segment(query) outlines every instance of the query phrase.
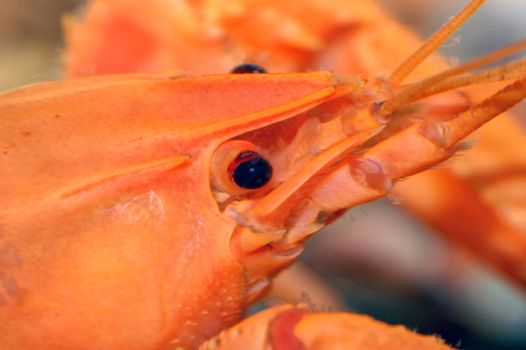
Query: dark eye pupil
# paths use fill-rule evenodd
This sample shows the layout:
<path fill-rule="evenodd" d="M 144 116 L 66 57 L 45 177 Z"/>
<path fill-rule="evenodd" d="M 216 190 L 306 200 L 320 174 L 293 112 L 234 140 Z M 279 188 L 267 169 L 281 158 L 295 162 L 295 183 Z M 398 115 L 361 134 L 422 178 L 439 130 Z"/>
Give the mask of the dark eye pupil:
<path fill-rule="evenodd" d="M 240 187 L 246 189 L 257 189 L 262 187 L 269 182 L 272 176 L 273 169 L 269 162 L 258 154 L 254 152 L 244 152 L 237 157 L 242 160 L 237 165 L 233 172 L 233 181 Z"/>
<path fill-rule="evenodd" d="M 249 63 L 245 63 L 247 64 L 242 64 L 235 67 L 231 72 L 231 73 L 236 74 L 251 74 L 258 73 L 262 74 L 267 72 L 264 68 L 258 65 Z"/>

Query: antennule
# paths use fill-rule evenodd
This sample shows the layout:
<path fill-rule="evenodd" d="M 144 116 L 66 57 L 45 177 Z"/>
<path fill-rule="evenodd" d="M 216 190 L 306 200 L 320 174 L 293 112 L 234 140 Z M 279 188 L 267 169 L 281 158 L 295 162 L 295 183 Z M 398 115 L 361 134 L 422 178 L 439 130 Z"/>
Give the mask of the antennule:
<path fill-rule="evenodd" d="M 526 96 L 526 76 L 508 85 L 482 102 L 474 106 L 467 111 L 459 115 L 460 116 L 444 123 L 450 131 L 447 141 L 446 147 L 450 147 L 458 142 L 488 121 L 507 110 L 523 100 Z"/>
<path fill-rule="evenodd" d="M 407 102 L 413 101 L 453 89 L 478 84 L 482 84 L 507 80 L 519 79 L 526 76 L 526 59 L 522 59 L 507 64 L 472 74 L 465 74 L 451 77 L 439 82 L 431 87 L 412 96 Z"/>
<path fill-rule="evenodd" d="M 473 14 L 486 0 L 472 0 L 463 10 L 431 36 L 426 42 L 403 62 L 395 69 L 387 79 L 387 80 L 393 84 L 400 84 L 419 64 L 433 52 Z"/>

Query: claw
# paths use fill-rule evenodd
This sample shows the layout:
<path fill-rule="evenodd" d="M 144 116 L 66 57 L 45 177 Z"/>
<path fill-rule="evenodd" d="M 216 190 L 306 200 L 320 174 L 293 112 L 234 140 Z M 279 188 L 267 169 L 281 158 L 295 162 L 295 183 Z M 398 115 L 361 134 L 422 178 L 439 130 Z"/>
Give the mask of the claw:
<path fill-rule="evenodd" d="M 311 312 L 303 306 L 283 305 L 263 311 L 224 331 L 216 337 L 204 343 L 198 350 L 239 350 L 243 349 L 266 350 L 332 350 L 336 349 L 357 350 L 365 350 L 369 349 L 382 350 L 394 349 L 405 350 L 415 349 L 424 350 L 451 350 L 452 348 L 433 336 L 423 336 L 412 332 L 401 326 L 393 326 L 374 320 L 367 316 L 348 313 L 319 313 Z"/>

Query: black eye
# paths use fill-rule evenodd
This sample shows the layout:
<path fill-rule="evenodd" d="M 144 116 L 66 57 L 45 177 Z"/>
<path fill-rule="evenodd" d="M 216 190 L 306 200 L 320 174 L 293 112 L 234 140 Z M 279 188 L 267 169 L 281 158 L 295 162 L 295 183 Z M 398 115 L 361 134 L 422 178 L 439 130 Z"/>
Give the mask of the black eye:
<path fill-rule="evenodd" d="M 262 74 L 267 72 L 264 68 L 258 65 L 249 63 L 245 63 L 247 64 L 242 64 L 235 67 L 231 72 L 231 73 L 236 74 L 253 74 L 257 73 Z"/>
<path fill-rule="evenodd" d="M 262 187 L 270 181 L 273 171 L 272 167 L 269 162 L 256 152 L 248 151 L 240 154 L 233 163 L 232 178 L 236 185 L 245 189 L 257 189 Z"/>

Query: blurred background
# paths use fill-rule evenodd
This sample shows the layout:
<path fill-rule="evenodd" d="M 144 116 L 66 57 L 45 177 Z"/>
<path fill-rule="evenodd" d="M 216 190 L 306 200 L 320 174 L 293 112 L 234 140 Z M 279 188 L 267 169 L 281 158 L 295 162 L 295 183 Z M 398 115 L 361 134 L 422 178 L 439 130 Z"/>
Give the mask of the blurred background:
<path fill-rule="evenodd" d="M 75 9 L 83 1 L 77 0 L 0 0 L 0 86 L 1 90 L 37 81 L 54 79 L 60 75 L 60 50 L 62 46 L 61 16 Z"/>
<path fill-rule="evenodd" d="M 287 277 L 282 277 L 275 294 L 299 299 L 320 308 L 346 309 L 367 314 L 391 323 L 402 323 L 422 333 L 440 335 L 450 344 L 463 349 L 480 350 L 503 349 L 526 349 L 526 299 L 525 295 L 460 251 L 451 247 L 429 228 L 397 206 L 398 198 L 389 198 L 353 209 L 347 216 L 311 240 L 302 259 L 304 266 L 295 267 L 296 275 L 305 277 L 305 285 L 313 285 L 316 291 L 306 291 L 302 284 L 287 285 Z M 64 14 L 81 11 L 83 0 L 0 0 L 0 91 L 28 83 L 59 78 L 61 74 L 61 55 L 62 45 L 61 18 Z M 453 63 L 483 54 L 503 45 L 526 37 L 526 1 L 520 0 L 491 0 L 457 33 L 444 46 L 442 51 Z M 466 2 L 456 0 L 382 0 L 385 7 L 395 16 L 425 37 L 441 25 Z"/>

